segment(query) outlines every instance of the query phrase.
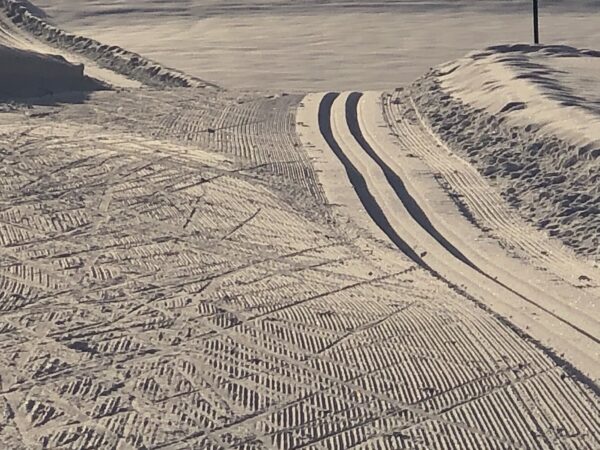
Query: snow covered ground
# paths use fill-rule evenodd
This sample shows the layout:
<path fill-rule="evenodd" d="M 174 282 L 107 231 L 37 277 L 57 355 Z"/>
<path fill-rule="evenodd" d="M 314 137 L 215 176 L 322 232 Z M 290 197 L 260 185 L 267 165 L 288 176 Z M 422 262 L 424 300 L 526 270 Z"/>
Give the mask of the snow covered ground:
<path fill-rule="evenodd" d="M 376 2 L 353 0 L 329 2 L 280 0 L 242 1 L 191 0 L 172 2 L 142 0 L 133 2 L 125 1 L 42 0 L 38 2 L 56 23 L 69 30 L 130 49 L 165 64 L 228 87 L 311 91 L 349 89 L 384 89 L 411 82 L 431 67 L 488 45 L 509 42 L 529 42 L 531 38 L 531 1 L 411 1 L 383 0 Z M 600 47 L 599 2 L 584 1 L 541 4 L 542 40 L 547 43 L 564 43 L 579 47 Z"/>
<path fill-rule="evenodd" d="M 431 26 L 433 10 L 437 19 L 437 51 L 422 44 L 412 47 L 417 65 L 443 49 L 459 51 L 447 32 L 448 16 L 463 26 L 483 17 L 519 18 L 517 1 L 497 16 L 489 12 L 498 3 L 463 4 L 460 17 L 453 8 L 401 2 L 304 2 L 170 2 L 53 2 L 56 20 L 106 34 L 108 41 L 130 38 L 135 50 L 178 40 L 169 68 L 125 49 L 67 33 L 24 11 L 15 0 L 0 0 L 0 45 L 63 55 L 114 89 L 95 92 L 75 103 L 0 101 L 0 448 L 261 450 L 265 449 L 596 450 L 600 445 L 600 268 L 595 260 L 597 237 L 597 52 L 564 47 L 500 47 L 480 51 L 441 66 L 392 91 L 340 91 L 343 86 L 389 80 L 396 87 L 414 66 L 389 61 L 371 47 L 362 51 L 355 30 L 373 30 L 372 42 L 393 48 L 395 28 L 381 30 L 372 24 L 390 22 L 418 37 L 418 26 Z M 250 28 L 220 29 L 218 34 L 258 36 L 283 55 L 280 65 L 258 58 L 263 52 L 236 47 L 234 64 L 214 67 L 250 86 L 270 88 L 264 93 L 222 88 L 203 82 L 212 61 L 193 58 L 202 42 L 192 31 L 178 33 L 200 16 Z M 329 24 L 333 36 L 323 61 L 311 67 L 306 42 Z M 334 87 L 335 92 L 274 94 L 277 79 L 288 89 L 296 85 Z M 589 5 L 553 18 L 563 24 L 591 10 Z M 154 40 L 158 18 L 167 18 L 163 40 Z M 198 78 L 178 71 L 185 62 L 197 64 Z M 568 31 L 586 39 L 586 19 Z M 291 39 L 306 32 L 304 44 Z M 212 58 L 225 51 L 216 45 Z M 291 72 L 281 70 L 296 60 Z"/>

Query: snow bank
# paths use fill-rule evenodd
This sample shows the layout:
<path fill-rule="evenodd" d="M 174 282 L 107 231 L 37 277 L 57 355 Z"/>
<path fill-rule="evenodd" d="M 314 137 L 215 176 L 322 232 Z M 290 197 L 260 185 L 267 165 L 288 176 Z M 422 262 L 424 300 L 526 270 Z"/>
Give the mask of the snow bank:
<path fill-rule="evenodd" d="M 567 76 L 559 67 L 563 65 L 565 60 L 584 60 L 596 68 L 596 82 L 600 82 L 600 51 L 580 50 L 565 46 L 554 46 L 542 47 L 526 45 L 494 46 L 483 52 L 475 52 L 463 59 L 440 68 L 440 79 L 442 88 L 466 104 L 487 110 L 491 114 L 504 114 L 508 122 L 515 125 L 527 125 L 533 122 L 540 127 L 540 131 L 550 136 L 556 135 L 579 145 L 600 141 L 600 105 L 596 111 L 589 111 L 587 98 L 591 91 L 580 92 L 579 85 L 585 81 L 585 75 L 593 75 L 574 71 Z M 572 81 L 570 86 L 564 83 L 565 77 Z"/>
<path fill-rule="evenodd" d="M 22 50 L 0 45 L 0 99 L 32 97 L 38 97 L 51 94 L 69 91 L 89 91 L 105 88 L 101 83 L 84 75 L 84 66 L 71 64 L 61 57 L 54 55 L 48 55 Z"/>
<path fill-rule="evenodd" d="M 563 46 L 506 45 L 493 47 L 439 67 L 415 82 L 412 88 L 415 101 L 436 131 L 457 153 L 465 157 L 496 185 L 510 204 L 519 209 L 524 216 L 583 255 L 595 259 L 600 258 L 600 95 L 596 89 L 600 84 L 600 52 Z"/>

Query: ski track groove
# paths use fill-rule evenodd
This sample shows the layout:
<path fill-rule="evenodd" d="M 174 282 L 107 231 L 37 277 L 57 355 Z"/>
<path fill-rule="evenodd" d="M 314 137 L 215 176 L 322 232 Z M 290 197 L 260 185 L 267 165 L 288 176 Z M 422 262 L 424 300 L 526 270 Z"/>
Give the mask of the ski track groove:
<path fill-rule="evenodd" d="M 408 213 L 416 222 L 452 256 L 487 278 L 490 282 L 494 283 L 530 304 L 534 305 L 561 322 L 569 326 L 596 343 L 600 342 L 597 337 L 577 324 L 556 314 L 551 307 L 547 307 L 541 303 L 539 299 L 545 299 L 548 295 L 533 284 L 527 288 L 537 295 L 533 301 L 530 295 L 523 295 L 519 290 L 512 287 L 511 283 L 520 283 L 520 279 L 485 257 L 485 255 L 480 253 L 479 260 L 492 266 L 493 272 L 496 276 L 492 276 L 475 264 L 441 234 L 432 223 L 404 185 L 404 183 L 392 169 L 383 161 L 365 138 L 358 120 L 358 104 L 363 95 L 359 93 L 351 93 L 348 97 L 346 105 L 346 114 L 351 133 L 359 144 L 382 170 L 388 182 L 404 206 Z M 468 248 L 468 243 L 461 241 L 460 237 L 454 236 L 455 242 L 462 244 L 463 248 Z M 561 300 L 554 298 L 554 302 L 561 305 Z M 373 139 L 373 135 L 368 137 Z"/>
<path fill-rule="evenodd" d="M 458 172 L 454 167 L 449 166 L 439 169 L 443 162 L 444 158 L 440 158 L 430 154 L 431 157 L 427 159 L 427 163 L 438 169 L 443 174 L 449 174 L 447 181 L 459 192 L 463 194 L 470 208 L 492 229 L 499 234 L 504 234 L 505 238 L 518 243 L 524 251 L 536 258 L 540 256 L 542 261 L 548 262 L 553 275 L 575 287 L 579 287 L 570 279 L 564 277 L 565 268 L 572 272 L 573 265 L 565 266 L 562 259 L 554 258 L 550 259 L 545 257 L 545 253 L 554 254 L 558 251 L 550 253 L 549 246 L 545 246 L 537 240 L 533 242 L 523 238 L 524 233 L 520 232 L 514 223 L 519 223 L 513 214 L 502 214 L 502 210 L 498 206 L 503 201 L 498 197 L 495 202 L 490 196 L 489 189 L 481 188 L 472 180 Z M 412 144 L 411 149 L 418 153 L 420 148 L 424 147 L 424 142 L 410 137 L 412 133 L 404 122 L 403 126 L 404 136 L 409 136 L 408 141 Z M 506 220 L 506 217 L 513 217 L 514 220 Z"/>

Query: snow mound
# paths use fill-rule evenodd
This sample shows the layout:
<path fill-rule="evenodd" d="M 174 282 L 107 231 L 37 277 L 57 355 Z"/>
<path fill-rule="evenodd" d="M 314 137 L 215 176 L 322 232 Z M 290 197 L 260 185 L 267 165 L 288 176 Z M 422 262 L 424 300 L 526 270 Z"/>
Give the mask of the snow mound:
<path fill-rule="evenodd" d="M 474 52 L 463 59 L 440 68 L 440 80 L 443 89 L 470 106 L 487 110 L 490 114 L 502 114 L 509 123 L 517 125 L 536 123 L 545 134 L 559 136 L 575 144 L 582 145 L 600 141 L 600 99 L 597 89 L 592 89 L 593 81 L 600 82 L 600 51 L 581 50 L 566 46 L 503 45 L 492 47 L 482 52 Z"/>
<path fill-rule="evenodd" d="M 500 190 L 505 198 L 527 218 L 585 257 L 600 259 L 600 95 L 596 87 L 600 84 L 600 52 L 562 46 L 503 45 L 472 53 L 461 59 L 436 68 L 413 84 L 413 96 L 434 129 L 456 152 L 467 159 Z"/>
<path fill-rule="evenodd" d="M 38 97 L 57 93 L 75 91 L 91 91 L 105 88 L 101 83 L 84 75 L 84 65 L 73 65 L 60 56 L 43 54 L 0 45 L 0 99 Z"/>

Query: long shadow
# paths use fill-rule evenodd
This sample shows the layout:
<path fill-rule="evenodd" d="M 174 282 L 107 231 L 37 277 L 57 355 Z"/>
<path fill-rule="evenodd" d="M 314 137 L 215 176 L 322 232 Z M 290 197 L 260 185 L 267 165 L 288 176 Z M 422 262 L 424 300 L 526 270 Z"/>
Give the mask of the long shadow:
<path fill-rule="evenodd" d="M 94 93 L 103 90 L 111 90 L 108 88 L 103 88 L 99 89 L 80 91 L 73 91 L 53 92 L 49 90 L 41 91 L 33 95 L 26 95 L 20 96 L 7 94 L 0 91 L 0 104 L 7 103 L 23 106 L 58 106 L 66 104 L 82 104 L 89 100 Z"/>
<path fill-rule="evenodd" d="M 78 83 L 68 84 L 64 86 L 42 86 L 26 82 L 21 86 L 8 86 L 4 85 L 0 86 L 0 103 L 13 103 L 23 105 L 52 106 L 57 106 L 63 104 L 80 104 L 86 102 L 95 92 L 112 90 L 110 86 L 100 81 L 90 77 L 84 76 Z"/>
<path fill-rule="evenodd" d="M 421 227 L 457 259 L 488 279 L 530 304 L 534 305 L 553 317 L 584 335 L 596 343 L 600 343 L 600 339 L 562 318 L 543 306 L 527 297 L 483 271 L 452 244 L 437 230 L 414 198 L 409 192 L 401 179 L 379 156 L 364 137 L 358 119 L 358 103 L 364 94 L 355 92 L 349 95 L 345 107 L 347 123 L 352 135 L 362 148 L 382 170 L 386 179 L 409 214 Z"/>
<path fill-rule="evenodd" d="M 61 103 L 83 103 L 93 91 L 106 90 L 111 87 L 101 81 L 85 75 L 85 68 L 83 64 L 72 64 L 63 57 L 59 55 L 40 53 L 0 44 L 0 102 L 7 102 L 14 101 L 28 105 L 53 105 Z"/>
<path fill-rule="evenodd" d="M 362 204 L 369 215 L 375 223 L 388 237 L 396 246 L 399 250 L 416 263 L 425 268 L 431 270 L 427 264 L 396 232 L 387 219 L 378 203 L 368 189 L 367 184 L 363 176 L 356 168 L 342 150 L 334 137 L 331 126 L 331 112 L 334 101 L 339 97 L 339 93 L 328 93 L 323 98 L 320 103 L 318 120 L 321 133 L 329 146 L 344 167 L 350 181 Z"/>

